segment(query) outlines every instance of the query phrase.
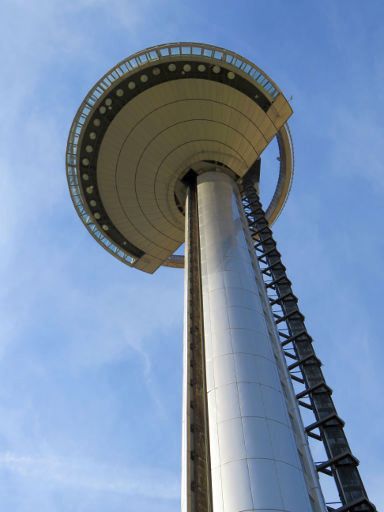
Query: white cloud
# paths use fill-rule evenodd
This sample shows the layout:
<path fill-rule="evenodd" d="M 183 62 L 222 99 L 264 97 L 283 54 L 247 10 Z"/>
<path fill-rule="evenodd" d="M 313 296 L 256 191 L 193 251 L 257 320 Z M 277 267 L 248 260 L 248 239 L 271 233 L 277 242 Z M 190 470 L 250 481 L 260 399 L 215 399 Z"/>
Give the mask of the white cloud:
<path fill-rule="evenodd" d="M 0 457 L 0 469 L 9 471 L 21 477 L 53 484 L 58 488 L 69 487 L 98 492 L 125 494 L 131 496 L 140 496 L 164 500 L 177 500 L 179 496 L 179 479 L 173 474 L 161 469 L 136 468 L 131 471 L 125 467 L 102 465 L 94 461 L 81 460 L 55 456 L 45 457 L 40 457 L 28 455 L 22 455 L 11 452 L 1 452 Z"/>

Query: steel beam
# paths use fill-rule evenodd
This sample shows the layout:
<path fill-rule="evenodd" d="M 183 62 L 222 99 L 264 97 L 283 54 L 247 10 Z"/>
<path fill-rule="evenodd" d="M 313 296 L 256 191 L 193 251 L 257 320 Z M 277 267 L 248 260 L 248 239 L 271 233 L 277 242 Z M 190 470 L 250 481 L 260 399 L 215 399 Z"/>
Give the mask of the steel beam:
<path fill-rule="evenodd" d="M 183 409 L 182 512 L 212 512 L 212 495 L 207 403 L 204 331 L 202 307 L 201 272 L 196 177 L 191 173 L 187 179 L 188 187 L 186 205 L 186 226 L 185 259 L 186 263 L 185 278 L 185 308 L 184 331 L 184 374 Z"/>
<path fill-rule="evenodd" d="M 332 399 L 332 390 L 325 382 L 320 360 L 316 357 L 311 338 L 306 329 L 303 316 L 298 307 L 298 301 L 293 292 L 273 236 L 252 180 L 248 178 L 243 181 L 243 203 L 255 249 L 268 292 L 274 294 L 271 298 L 271 307 L 275 307 L 274 311 L 275 321 L 278 326 L 283 347 L 291 346 L 290 359 L 294 358 L 295 362 L 288 365 L 288 370 L 300 369 L 300 376 L 291 373 L 292 380 L 301 383 L 305 386 L 305 390 L 297 394 L 299 398 L 306 396 L 310 399 L 309 408 L 313 411 L 316 421 L 306 428 L 307 434 L 322 441 L 329 460 L 318 465 L 317 469 L 333 477 L 338 490 L 342 506 L 338 509 L 329 508 L 329 510 L 337 510 L 345 512 L 372 512 L 377 509 L 369 500 L 357 467 L 359 462 L 352 454 L 343 428 L 345 424 L 339 417 Z M 299 401 L 299 405 L 308 408 L 308 403 Z M 319 434 L 314 433 L 313 430 L 318 430 Z M 283 323 L 285 331 L 281 328 Z"/>

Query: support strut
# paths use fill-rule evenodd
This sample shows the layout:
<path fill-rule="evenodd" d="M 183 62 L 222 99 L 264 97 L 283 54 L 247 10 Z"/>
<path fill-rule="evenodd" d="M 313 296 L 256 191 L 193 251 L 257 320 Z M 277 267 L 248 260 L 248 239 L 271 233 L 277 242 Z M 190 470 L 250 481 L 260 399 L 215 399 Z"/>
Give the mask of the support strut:
<path fill-rule="evenodd" d="M 202 293 L 200 261 L 199 227 L 198 218 L 196 177 L 191 172 L 186 179 L 188 185 L 187 200 L 187 237 L 186 241 L 187 267 L 187 339 L 189 386 L 188 392 L 189 422 L 189 443 L 190 449 L 187 455 L 191 458 L 188 463 L 189 469 L 188 485 L 190 486 L 190 498 L 186 512 L 212 512 L 211 470 L 209 444 L 207 399 L 206 384 L 204 330 L 203 325 Z"/>
<path fill-rule="evenodd" d="M 306 427 L 307 435 L 322 442 L 328 458 L 316 466 L 318 471 L 333 477 L 340 497 L 340 507 L 335 509 L 329 506 L 328 511 L 349 512 L 373 512 L 377 509 L 369 500 L 357 467 L 359 462 L 352 454 L 343 428 L 344 423 L 339 417 L 332 399 L 332 390 L 326 383 L 321 368 L 321 361 L 317 358 L 312 345 L 312 340 L 307 331 L 303 316 L 298 307 L 298 299 L 294 294 L 274 238 L 261 204 L 251 175 L 245 177 L 243 184 L 243 204 L 254 246 L 264 280 L 280 338 L 282 349 L 288 359 L 287 364 L 292 380 L 304 386 L 304 390 L 297 394 L 298 404 L 312 411 L 317 421 Z"/>

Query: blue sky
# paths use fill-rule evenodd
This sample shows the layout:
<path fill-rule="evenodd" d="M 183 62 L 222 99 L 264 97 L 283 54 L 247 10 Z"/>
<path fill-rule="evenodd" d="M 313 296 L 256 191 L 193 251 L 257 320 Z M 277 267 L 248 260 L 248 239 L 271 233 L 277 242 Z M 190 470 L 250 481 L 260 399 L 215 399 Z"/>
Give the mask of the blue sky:
<path fill-rule="evenodd" d="M 67 191 L 64 164 L 65 143 L 72 119 L 87 90 L 113 64 L 143 47 L 170 41 L 205 41 L 242 53 L 266 71 L 292 100 L 294 115 L 290 123 L 295 148 L 296 172 L 290 199 L 274 231 L 324 368 L 354 453 L 361 461 L 361 472 L 370 496 L 380 510 L 384 505 L 384 456 L 383 358 L 382 328 L 384 176 L 382 159 L 384 58 L 383 2 L 375 0 L 363 3 L 355 0 L 184 1 L 168 0 L 3 0 L 0 27 L 2 117 L 0 143 L 1 236 L 0 409 L 0 504 L 5 512 L 150 512 L 177 512 L 179 508 L 182 305 L 183 272 L 164 268 L 152 276 L 125 267 L 97 245 L 77 218 Z M 276 167 L 272 152 L 263 169 L 267 183 Z"/>

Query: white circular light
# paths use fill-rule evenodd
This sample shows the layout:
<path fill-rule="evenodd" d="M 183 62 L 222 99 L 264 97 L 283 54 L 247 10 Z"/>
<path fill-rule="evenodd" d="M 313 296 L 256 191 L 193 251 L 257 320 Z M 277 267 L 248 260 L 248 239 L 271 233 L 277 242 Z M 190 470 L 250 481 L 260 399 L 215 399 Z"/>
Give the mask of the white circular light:
<path fill-rule="evenodd" d="M 89 177 L 88 174 L 83 174 L 82 176 L 83 180 L 88 181 Z"/>
<path fill-rule="evenodd" d="M 215 65 L 212 69 L 213 73 L 217 74 L 220 73 L 221 70 L 220 66 Z"/>
<path fill-rule="evenodd" d="M 100 126 L 101 122 L 100 119 L 96 118 L 97 119 L 94 119 L 93 123 L 96 127 Z"/>
<path fill-rule="evenodd" d="M 103 114 L 106 112 L 106 108 L 105 106 L 101 106 L 99 109 L 99 111 L 102 115 Z"/>
<path fill-rule="evenodd" d="M 89 159 L 85 158 L 83 158 L 82 163 L 83 165 L 88 166 L 89 164 Z"/>
<path fill-rule="evenodd" d="M 128 83 L 128 88 L 131 90 L 133 90 L 136 86 L 135 82 L 131 81 Z"/>
<path fill-rule="evenodd" d="M 111 98 L 107 98 L 105 102 L 106 105 L 108 106 L 112 105 L 112 100 Z"/>
<path fill-rule="evenodd" d="M 172 63 L 168 65 L 168 70 L 172 72 L 176 70 L 176 65 L 173 63 Z"/>
<path fill-rule="evenodd" d="M 119 89 L 116 91 L 116 95 L 119 97 L 123 96 L 124 92 L 123 89 Z"/>
<path fill-rule="evenodd" d="M 232 80 L 233 79 L 235 78 L 235 73 L 231 71 L 230 70 L 227 74 L 228 79 Z"/>
<path fill-rule="evenodd" d="M 109 227 L 108 226 L 104 224 L 103 226 L 102 224 L 102 229 L 106 231 L 110 230 L 109 229 Z"/>
<path fill-rule="evenodd" d="M 96 212 L 95 214 L 94 212 L 94 216 L 98 221 L 101 217 L 100 213 Z"/>
<path fill-rule="evenodd" d="M 93 192 L 93 186 L 90 186 L 86 188 L 86 192 L 89 194 L 92 194 Z"/>
<path fill-rule="evenodd" d="M 192 71 L 191 70 L 191 66 L 190 64 L 186 64 L 183 66 L 183 70 L 186 72 Z"/>
<path fill-rule="evenodd" d="M 199 72 L 204 72 L 206 70 L 206 66 L 202 64 L 199 64 L 197 69 L 198 69 Z"/>
<path fill-rule="evenodd" d="M 144 83 L 148 81 L 148 76 L 145 74 L 141 75 L 140 78 L 141 82 L 143 82 Z"/>
<path fill-rule="evenodd" d="M 90 203 L 91 206 L 94 207 L 95 207 L 97 203 L 96 202 L 95 200 L 91 200 Z"/>
<path fill-rule="evenodd" d="M 89 153 L 93 152 L 93 147 L 91 145 L 87 145 L 85 149 L 87 153 Z"/>
<path fill-rule="evenodd" d="M 153 75 L 157 76 L 159 75 L 161 71 L 160 72 L 160 68 L 156 67 L 152 70 Z"/>
<path fill-rule="evenodd" d="M 91 132 L 89 135 L 90 139 L 94 140 L 95 138 L 96 140 L 96 134 L 95 132 Z"/>

